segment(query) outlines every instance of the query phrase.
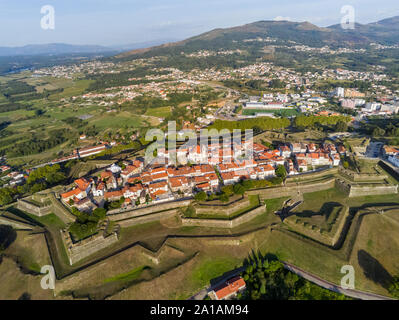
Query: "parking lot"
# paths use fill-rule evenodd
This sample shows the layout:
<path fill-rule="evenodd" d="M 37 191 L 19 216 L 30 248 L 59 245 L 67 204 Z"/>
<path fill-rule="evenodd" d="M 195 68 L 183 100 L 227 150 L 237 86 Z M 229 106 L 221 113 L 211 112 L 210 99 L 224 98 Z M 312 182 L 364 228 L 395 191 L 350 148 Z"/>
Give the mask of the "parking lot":
<path fill-rule="evenodd" d="M 365 156 L 365 157 L 372 158 L 377 158 L 381 156 L 381 151 L 384 144 L 380 142 L 371 142 L 367 149 Z"/>

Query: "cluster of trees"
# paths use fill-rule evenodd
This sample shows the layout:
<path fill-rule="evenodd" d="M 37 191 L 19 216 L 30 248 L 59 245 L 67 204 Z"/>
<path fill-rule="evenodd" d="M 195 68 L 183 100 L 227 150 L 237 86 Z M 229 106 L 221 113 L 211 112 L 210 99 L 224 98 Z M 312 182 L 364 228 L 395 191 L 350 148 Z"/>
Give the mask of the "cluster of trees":
<path fill-rule="evenodd" d="M 294 121 L 294 126 L 299 129 L 303 130 L 307 128 L 314 128 L 318 125 L 325 126 L 329 126 L 335 128 L 337 127 L 335 127 L 339 122 L 341 127 L 342 125 L 343 124 L 341 123 L 346 124 L 351 121 L 351 117 L 347 116 L 305 116 L 301 115 L 301 116 L 296 117 Z"/>
<path fill-rule="evenodd" d="M 34 86 L 32 86 L 25 82 L 16 80 L 12 80 L 0 85 L 0 93 L 4 95 L 7 99 L 8 98 L 14 95 L 22 94 L 27 93 L 34 92 L 36 91 Z"/>
<path fill-rule="evenodd" d="M 161 72 L 155 71 L 145 67 L 139 67 L 134 70 L 119 72 L 121 73 L 104 74 L 88 75 L 87 79 L 94 80 L 96 81 L 90 84 L 87 90 L 88 92 L 93 91 L 103 90 L 107 88 L 113 87 L 124 86 L 143 83 L 148 83 L 153 81 L 141 79 L 143 80 L 132 81 L 128 79 L 135 78 L 139 78 L 144 77 L 147 75 L 160 75 L 167 74 L 167 72 Z"/>
<path fill-rule="evenodd" d="M 222 202 L 228 202 L 231 196 L 236 195 L 244 195 L 248 190 L 259 189 L 265 188 L 281 184 L 287 175 L 286 171 L 284 166 L 280 166 L 283 167 L 279 169 L 279 174 L 275 177 L 269 180 L 243 180 L 238 183 L 234 185 L 229 185 L 221 187 L 221 192 L 216 194 L 212 194 L 208 196 L 205 192 L 201 191 L 195 195 L 195 200 L 199 202 L 216 200 L 220 200 Z"/>
<path fill-rule="evenodd" d="M 122 109 L 134 111 L 135 113 L 144 114 L 150 109 L 153 109 L 162 107 L 175 106 L 175 107 L 184 102 L 191 102 L 194 96 L 192 93 L 184 92 L 181 93 L 173 92 L 167 95 L 167 100 L 151 96 L 143 95 L 145 96 L 139 96 L 130 101 L 123 103 L 121 107 Z"/>
<path fill-rule="evenodd" d="M 134 141 L 127 144 L 123 144 L 115 146 L 109 149 L 102 151 L 103 152 L 91 156 L 87 159 L 92 160 L 113 155 L 118 154 L 126 150 L 132 149 L 137 150 L 141 148 L 142 146 L 140 142 L 138 141 Z"/>
<path fill-rule="evenodd" d="M 269 82 L 269 86 L 274 89 L 278 89 L 287 87 L 286 86 L 286 83 L 283 81 L 279 79 L 273 79 Z"/>
<path fill-rule="evenodd" d="M 124 203 L 125 199 L 124 197 L 121 197 L 118 201 L 108 202 L 105 203 L 105 207 L 107 211 L 121 208 L 122 204 Z"/>
<path fill-rule="evenodd" d="M 34 86 L 30 85 L 25 82 L 17 80 L 12 80 L 0 85 L 0 93 L 10 101 L 13 102 L 7 107 L 1 108 L 12 109 L 7 111 L 22 109 L 20 104 L 15 104 L 15 102 L 20 101 L 25 101 L 46 98 L 50 95 L 56 93 L 62 92 L 63 88 L 56 89 L 51 91 L 46 89 L 41 93 L 37 92 Z"/>
<path fill-rule="evenodd" d="M 44 140 L 42 135 L 36 134 L 28 141 L 21 142 L 1 150 L 2 155 L 6 154 L 10 157 L 16 157 L 30 155 L 39 153 L 53 148 L 71 139 L 76 138 L 76 134 L 66 129 L 57 129 L 49 132 L 49 137 Z"/>
<path fill-rule="evenodd" d="M 280 118 L 258 117 L 260 118 L 248 119 L 241 121 L 232 121 L 216 120 L 208 129 L 215 129 L 219 130 L 226 129 L 231 131 L 235 129 L 245 130 L 248 129 L 253 129 L 257 131 L 256 129 L 261 130 L 271 130 L 282 129 L 287 128 L 290 124 L 290 120 L 285 118 Z"/>
<path fill-rule="evenodd" d="M 389 120 L 377 117 L 378 118 L 373 118 L 368 121 L 368 123 L 363 123 L 361 130 L 365 133 L 374 137 L 399 137 L 399 123 L 398 119 L 389 119 Z"/>
<path fill-rule="evenodd" d="M 239 294 L 238 298 L 246 300 L 347 300 L 345 296 L 320 287 L 309 282 L 284 268 L 284 265 L 273 256 L 267 257 L 263 257 L 254 253 L 250 258 L 246 268 L 242 275 L 246 283 L 246 289 L 243 294 Z"/>
<path fill-rule="evenodd" d="M 18 110 L 24 109 L 25 110 L 30 110 L 31 108 L 31 106 L 29 105 L 25 105 L 14 102 L 8 102 L 0 104 L 0 113 L 4 112 L 8 112 Z"/>
<path fill-rule="evenodd" d="M 0 205 L 5 205 L 9 204 L 14 201 L 16 197 L 25 195 L 29 194 L 33 194 L 51 187 L 64 182 L 67 180 L 65 172 L 66 168 L 61 168 L 60 164 L 56 164 L 52 166 L 47 166 L 39 168 L 31 172 L 25 184 L 15 187 L 8 187 L 0 189 Z"/>
<path fill-rule="evenodd" d="M 12 201 L 13 203 L 14 196 L 17 194 L 16 189 L 12 188 L 0 188 L 0 206 L 3 206 L 11 203 Z"/>
<path fill-rule="evenodd" d="M 39 182 L 45 183 L 47 187 L 50 187 L 66 180 L 66 176 L 61 167 L 59 164 L 57 164 L 50 166 L 46 166 L 38 168 L 30 173 L 29 178 L 28 176 L 27 183 L 30 185 L 32 185 Z"/>
<path fill-rule="evenodd" d="M 22 101 L 26 101 L 42 99 L 47 99 L 50 95 L 63 92 L 64 89 L 62 88 L 58 88 L 60 89 L 50 90 L 46 90 L 46 89 L 42 92 L 41 93 L 37 92 L 34 92 L 21 95 L 17 96 L 12 96 L 8 99 L 13 102 Z"/>
<path fill-rule="evenodd" d="M 93 211 L 92 214 L 84 213 L 86 212 L 81 212 L 73 206 L 72 212 L 77 218 L 75 222 L 70 226 L 69 230 L 73 236 L 76 240 L 80 240 L 85 238 L 96 233 L 97 231 L 97 227 L 99 222 L 105 219 L 107 210 L 103 208 L 98 208 Z"/>

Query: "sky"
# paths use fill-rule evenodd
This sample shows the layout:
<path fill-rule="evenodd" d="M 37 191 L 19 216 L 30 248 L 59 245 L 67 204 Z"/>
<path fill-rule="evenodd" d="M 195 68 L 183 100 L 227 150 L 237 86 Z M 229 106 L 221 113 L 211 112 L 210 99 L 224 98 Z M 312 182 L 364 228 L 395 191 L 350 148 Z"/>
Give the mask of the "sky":
<path fill-rule="evenodd" d="M 399 15 L 399 0 L 393 0 L 230 0 L 0 0 L 0 46 L 20 46 L 28 44 L 60 43 L 100 45 L 113 46 L 163 40 L 181 40 L 213 29 L 236 26 L 261 20 L 281 19 L 295 21 L 308 21 L 319 26 L 327 26 L 340 23 L 342 17 L 341 8 L 345 5 L 352 5 L 355 10 L 356 23 L 368 23 Z M 54 29 L 43 29 L 40 24 L 44 15 L 40 9 L 48 4 L 54 8 Z"/>

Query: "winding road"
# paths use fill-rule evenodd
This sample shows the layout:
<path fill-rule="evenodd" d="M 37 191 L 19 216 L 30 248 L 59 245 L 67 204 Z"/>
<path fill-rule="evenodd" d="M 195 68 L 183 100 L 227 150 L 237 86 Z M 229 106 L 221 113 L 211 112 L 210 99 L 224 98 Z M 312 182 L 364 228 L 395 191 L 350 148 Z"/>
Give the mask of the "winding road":
<path fill-rule="evenodd" d="M 319 286 L 324 288 L 356 299 L 365 300 L 396 300 L 389 297 L 362 291 L 349 289 L 344 289 L 337 285 L 323 279 L 302 269 L 291 264 L 286 262 L 282 262 L 285 268 L 286 269 L 311 282 Z M 245 266 L 235 270 L 217 283 L 209 287 L 202 290 L 188 299 L 189 300 L 203 300 L 207 295 L 210 292 L 233 277 L 238 275 L 245 270 Z"/>

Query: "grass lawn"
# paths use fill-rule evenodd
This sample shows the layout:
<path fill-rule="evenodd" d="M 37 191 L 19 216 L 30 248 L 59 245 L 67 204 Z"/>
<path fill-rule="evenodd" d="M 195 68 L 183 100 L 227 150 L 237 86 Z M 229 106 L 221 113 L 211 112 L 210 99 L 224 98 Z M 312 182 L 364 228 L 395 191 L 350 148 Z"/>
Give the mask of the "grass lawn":
<path fill-rule="evenodd" d="M 100 130 L 112 129 L 116 128 L 120 129 L 121 128 L 137 128 L 141 126 L 142 122 L 140 118 L 131 114 L 127 112 L 124 112 L 117 115 L 113 114 L 108 114 L 92 120 L 88 123 L 96 125 L 95 126 Z"/>
<path fill-rule="evenodd" d="M 248 197 L 250 204 L 250 205 L 245 208 L 239 210 L 235 212 L 228 216 L 222 216 L 219 214 L 209 213 L 199 214 L 194 217 L 200 218 L 207 219 L 212 219 L 229 220 L 239 216 L 252 210 L 260 206 L 259 196 L 257 195 L 249 195 Z"/>
<path fill-rule="evenodd" d="M 168 107 L 161 107 L 152 109 L 148 109 L 145 115 L 150 116 L 158 117 L 161 118 L 165 118 L 171 114 L 171 107 L 167 106 Z"/>
<path fill-rule="evenodd" d="M 242 263 L 242 261 L 235 258 L 225 256 L 227 257 L 204 257 L 194 268 L 190 276 L 190 281 L 194 287 L 200 288 L 209 285 L 210 281 L 221 276 L 225 273 L 234 269 Z"/>
<path fill-rule="evenodd" d="M 136 268 L 126 273 L 120 274 L 116 276 L 109 278 L 105 279 L 104 282 L 105 283 L 113 282 L 117 281 L 128 282 L 137 279 L 145 269 L 150 268 L 147 266 L 143 266 Z"/>
<path fill-rule="evenodd" d="M 53 213 L 50 214 L 42 217 L 38 217 L 31 214 L 27 213 L 29 217 L 30 217 L 35 220 L 46 226 L 50 226 L 54 228 L 62 229 L 66 227 L 66 224 L 57 216 Z"/>
<path fill-rule="evenodd" d="M 399 240 L 397 236 L 399 233 L 399 223 L 391 218 L 397 216 L 399 212 L 392 212 L 381 215 L 376 214 L 365 216 L 358 234 L 349 264 L 354 265 L 356 278 L 355 283 L 357 289 L 388 295 L 387 288 L 391 277 L 399 274 L 399 261 L 397 257 L 399 256 Z"/>
<path fill-rule="evenodd" d="M 268 199 L 264 201 L 267 209 L 267 213 L 272 214 L 281 209 L 285 201 L 286 201 L 290 198 L 288 197 L 281 197 L 283 198 Z"/>
<path fill-rule="evenodd" d="M 64 88 L 64 91 L 60 93 L 52 94 L 54 95 L 49 96 L 49 100 L 52 101 L 57 101 L 63 98 L 75 96 L 77 96 L 83 93 L 89 86 L 93 81 L 94 80 L 79 80 L 77 81 L 76 81 L 68 87 Z"/>

